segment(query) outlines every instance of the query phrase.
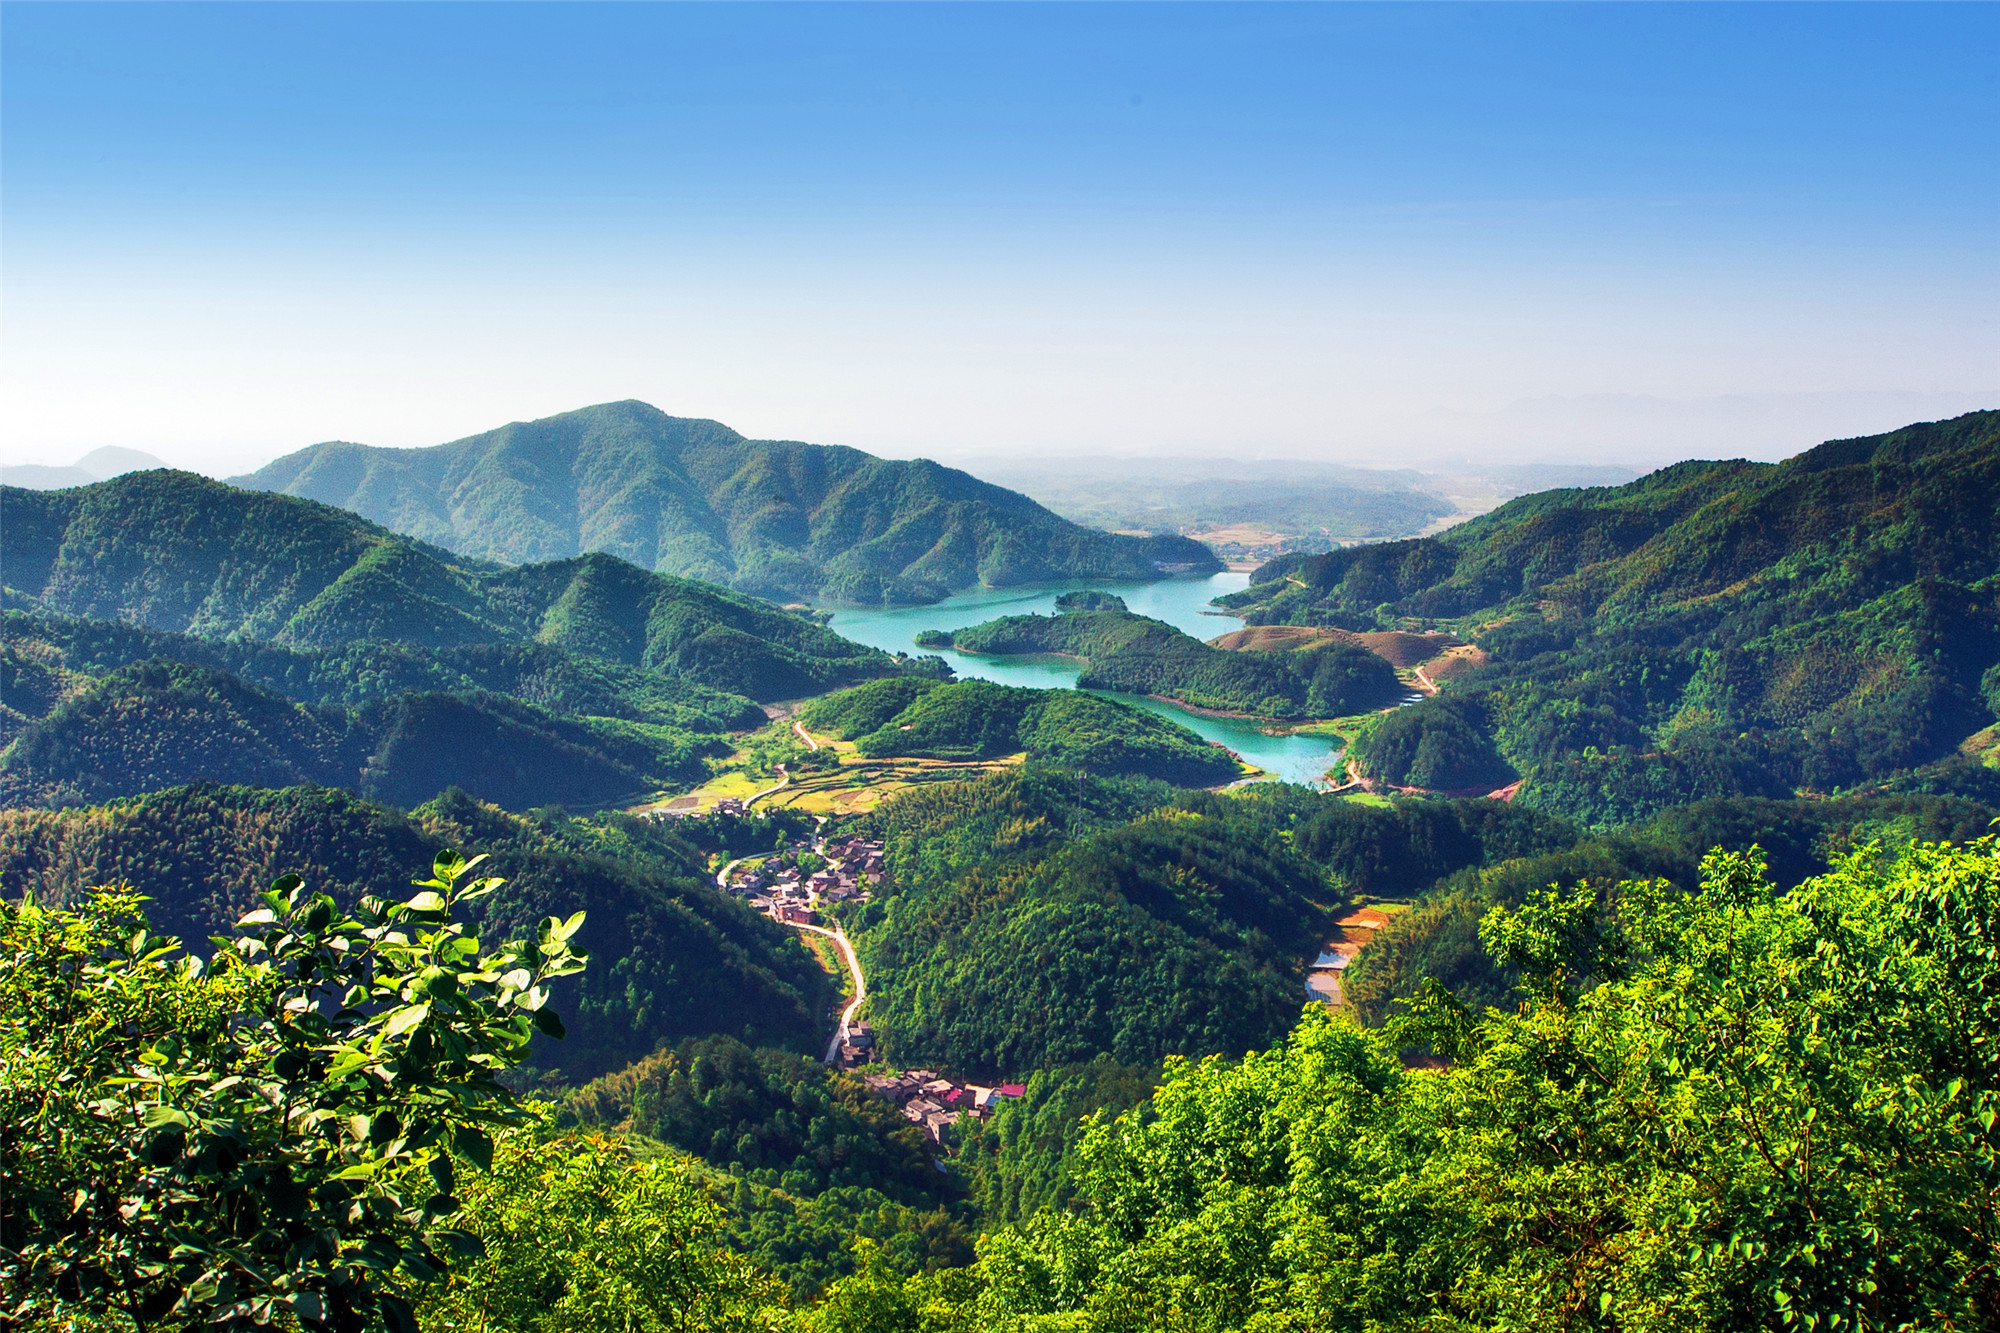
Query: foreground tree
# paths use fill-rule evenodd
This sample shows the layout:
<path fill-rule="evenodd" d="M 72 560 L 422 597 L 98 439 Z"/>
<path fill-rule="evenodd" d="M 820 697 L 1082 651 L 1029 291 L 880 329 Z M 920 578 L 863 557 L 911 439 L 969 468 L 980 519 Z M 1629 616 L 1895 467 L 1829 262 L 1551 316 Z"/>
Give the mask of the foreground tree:
<path fill-rule="evenodd" d="M 1047 1213 L 982 1245 L 977 1294 L 941 1321 L 920 1321 L 914 1292 L 903 1302 L 908 1327 L 1097 1330 L 1742 1330 L 2000 1330 L 2000 858 L 1991 839 L 1963 848 L 1918 845 L 1893 860 L 1871 847 L 1789 895 L 1772 890 L 1754 857 L 1712 856 L 1699 895 L 1628 883 L 1612 902 L 1558 893 L 1486 921 L 1487 944 L 1526 979 L 1519 1008 L 1473 1016 L 1436 988 L 1393 1033 L 1370 1032 L 1315 1008 L 1283 1047 L 1236 1062 L 1174 1063 L 1151 1106 L 1089 1131 L 1077 1214 Z M 1394 1057 L 1398 1042 L 1421 1039 L 1452 1058 L 1447 1071 L 1406 1072 Z"/>
<path fill-rule="evenodd" d="M 453 915 L 501 881 L 471 876 L 479 863 L 446 851 L 405 902 L 364 898 L 350 914 L 291 875 L 280 879 L 206 961 L 147 931 L 142 898 L 128 888 L 99 889 L 78 912 L 0 903 L 0 1325 L 44 1321 L 66 1312 L 121 1317 L 139 1330 L 260 1326 L 289 1319 L 312 1331 L 414 1330 L 410 1294 L 481 1244 L 456 1225 L 458 1162 L 491 1163 L 495 1131 L 527 1116 L 498 1078 L 524 1056 L 535 1031 L 562 1036 L 546 984 L 585 965 L 569 944 L 583 917 L 545 921 L 537 938 L 486 954 Z"/>
<path fill-rule="evenodd" d="M 598 1135 L 549 1135 L 538 1125 L 503 1134 L 489 1170 L 467 1178 L 462 1186 L 463 1224 L 482 1244 L 483 1256 L 460 1266 L 449 1281 L 428 1290 L 417 1313 L 427 1333 L 747 1333 L 784 1323 L 788 1296 L 783 1285 L 721 1248 L 722 1212 L 705 1188 L 697 1164 L 677 1154 L 638 1159 L 628 1143 Z"/>

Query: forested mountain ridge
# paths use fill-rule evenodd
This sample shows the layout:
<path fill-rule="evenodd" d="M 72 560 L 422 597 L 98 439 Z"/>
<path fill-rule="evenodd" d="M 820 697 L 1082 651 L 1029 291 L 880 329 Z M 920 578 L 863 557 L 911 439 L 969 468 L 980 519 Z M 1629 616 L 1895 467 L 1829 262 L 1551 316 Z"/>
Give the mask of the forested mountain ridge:
<path fill-rule="evenodd" d="M 1447 685 L 1442 697 L 1384 719 L 1354 749 L 1369 773 L 1392 783 L 1452 791 L 1525 779 L 1519 798 L 1602 826 L 1630 821 L 1682 802 L 1730 794 L 1781 797 L 1882 783 L 1987 796 L 2000 774 L 1956 751 L 2000 715 L 2000 413 L 1986 412 L 1861 439 L 1831 442 L 1781 464 L 1684 463 L 1623 487 L 1529 495 L 1439 537 L 1274 562 L 1258 571 L 1249 590 L 1221 600 L 1254 622 L 1393 628 L 1448 619 L 1491 659 Z"/>
<path fill-rule="evenodd" d="M 694 580 L 647 572 L 604 553 L 514 568 L 450 555 L 334 507 L 298 498 L 241 490 L 186 473 L 155 471 L 56 493 L 0 487 L 0 571 L 8 606 L 218 639 L 255 639 L 297 649 L 329 649 L 372 639 L 434 649 L 531 641 L 764 699 L 799 696 L 900 669 L 889 655 L 844 639 L 813 621 L 750 597 Z"/>
<path fill-rule="evenodd" d="M 1355 629 L 1385 628 L 1382 617 L 1456 618 L 1533 596 L 1564 613 L 1591 613 L 1632 620 L 1700 608 L 1713 618 L 1727 613 L 1715 600 L 1755 604 L 1771 580 L 1809 580 L 1818 592 L 1844 575 L 1850 603 L 1921 578 L 1973 582 L 1992 576 L 2000 559 L 1993 519 L 2000 490 L 2000 412 L 1976 412 L 1948 421 L 1914 425 L 1885 435 L 1829 442 L 1779 464 L 1686 461 L 1622 486 L 1541 492 L 1521 497 L 1438 536 L 1275 560 L 1257 569 L 1247 590 L 1219 600 L 1255 624 L 1323 624 Z"/>
<path fill-rule="evenodd" d="M 425 448 L 396 450 L 334 441 L 299 450 L 233 482 L 255 490 L 284 492 L 348 508 L 396 531 L 475 557 L 526 563 L 604 551 L 653 571 L 699 578 L 762 595 L 868 602 L 929 602 L 975 584 L 1000 586 L 1075 577 L 1152 578 L 1163 564 L 1214 572 L 1222 567 L 1208 549 L 1189 539 L 1118 537 L 1061 519 L 1027 497 L 928 461 L 887 461 L 848 447 L 749 440 L 715 421 L 672 417 L 642 402 L 625 401 L 598 405 Z"/>

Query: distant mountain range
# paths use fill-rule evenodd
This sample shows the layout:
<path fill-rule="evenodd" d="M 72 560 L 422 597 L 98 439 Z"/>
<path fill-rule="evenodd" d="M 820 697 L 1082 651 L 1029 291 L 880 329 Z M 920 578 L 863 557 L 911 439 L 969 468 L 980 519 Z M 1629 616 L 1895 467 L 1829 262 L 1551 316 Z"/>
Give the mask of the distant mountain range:
<path fill-rule="evenodd" d="M 714 421 L 673 417 L 639 401 L 599 405 L 426 448 L 395 449 L 328 441 L 288 455 L 232 483 L 252 490 L 277 491 L 349 509 L 393 530 L 466 556 L 513 563 L 552 561 L 603 551 L 650 571 L 708 580 L 762 596 L 874 603 L 926 603 L 976 584 L 1002 586 L 1069 578 L 1157 578 L 1164 572 L 1214 572 L 1223 567 L 1201 543 L 1178 537 L 1139 538 L 1096 531 L 1065 520 L 1024 496 L 932 462 L 883 460 L 851 448 L 749 439 Z"/>
<path fill-rule="evenodd" d="M 65 488 L 92 484 L 134 471 L 159 469 L 168 466 L 163 460 L 141 451 L 107 445 L 92 451 L 72 465 L 56 466 L 33 464 L 0 465 L 0 484 L 40 490 Z"/>

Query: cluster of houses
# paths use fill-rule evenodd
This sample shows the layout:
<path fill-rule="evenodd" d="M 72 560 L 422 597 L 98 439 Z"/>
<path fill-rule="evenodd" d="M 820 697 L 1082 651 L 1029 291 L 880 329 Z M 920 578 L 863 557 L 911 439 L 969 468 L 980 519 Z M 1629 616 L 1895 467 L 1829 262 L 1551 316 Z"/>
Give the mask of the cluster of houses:
<path fill-rule="evenodd" d="M 741 799 L 731 797 L 718 800 L 714 805 L 706 808 L 701 807 L 698 796 L 686 795 L 674 799 L 663 806 L 642 812 L 640 817 L 652 821 L 668 819 L 705 818 L 717 815 L 731 815 L 747 818 L 753 813 Z"/>
<path fill-rule="evenodd" d="M 876 1092 L 898 1105 L 904 1118 L 923 1129 L 929 1138 L 940 1143 L 946 1129 L 965 1118 L 984 1120 L 1000 1102 L 1025 1095 L 1025 1086 L 1014 1082 L 988 1086 L 961 1083 L 939 1076 L 936 1070 L 911 1070 L 899 1075 L 868 1075 L 864 1081 Z"/>
<path fill-rule="evenodd" d="M 884 874 L 883 843 L 855 837 L 825 841 L 816 850 L 825 867 L 805 874 L 797 864 L 798 855 L 809 848 L 801 842 L 755 867 L 733 871 L 724 887 L 748 899 L 751 907 L 776 919 L 796 924 L 816 924 L 818 907 L 824 903 L 867 902 L 870 888 L 880 882 Z"/>

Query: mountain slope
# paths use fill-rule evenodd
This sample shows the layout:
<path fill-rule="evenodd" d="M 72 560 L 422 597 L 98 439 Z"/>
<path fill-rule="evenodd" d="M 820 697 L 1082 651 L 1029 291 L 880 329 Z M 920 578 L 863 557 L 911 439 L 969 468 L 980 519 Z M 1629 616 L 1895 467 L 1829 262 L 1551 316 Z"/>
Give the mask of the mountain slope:
<path fill-rule="evenodd" d="M 1440 537 L 1269 563 L 1245 592 L 1221 600 L 1254 623 L 1393 628 L 1450 617 L 1492 660 L 1447 685 L 1444 696 L 1382 721 L 1353 751 L 1374 776 L 1398 784 L 1446 788 L 1525 778 L 1519 798 L 1600 825 L 1624 822 L 1688 800 L 1735 795 L 1780 797 L 1884 783 L 1981 795 L 2000 775 L 1955 751 L 2000 714 L 2000 412 L 1984 412 L 1873 437 L 1832 442 L 1780 464 L 1685 463 L 1622 487 L 1528 495 Z"/>
<path fill-rule="evenodd" d="M 295 649 L 332 649 L 366 640 L 390 640 L 429 650 L 532 641 L 765 699 L 800 696 L 899 669 L 896 660 L 767 603 L 693 580 L 649 573 L 603 553 L 516 569 L 456 557 L 333 507 L 287 496 L 241 490 L 185 473 L 155 470 L 59 493 L 0 488 L 0 570 L 8 607 L 135 625 L 210 639 L 256 639 Z"/>
<path fill-rule="evenodd" d="M 492 939 L 531 937 L 543 916 L 588 912 L 577 943 L 593 960 L 583 974 L 560 981 L 557 1003 L 570 1031 L 562 1043 L 538 1042 L 534 1062 L 580 1082 L 686 1037 L 719 1033 L 805 1052 L 824 1039 L 822 1015 L 833 994 L 826 974 L 790 933 L 712 888 L 699 857 L 667 833 L 621 817 L 592 821 L 507 815 L 459 796 L 434 802 L 406 816 L 336 791 L 303 787 L 277 791 L 202 784 L 99 807 L 51 812 L 0 809 L 0 893 L 48 902 L 73 902 L 87 886 L 127 881 L 149 894 L 148 914 L 156 929 L 195 943 L 227 929 L 278 874 L 294 872 L 348 904 L 364 893 L 398 895 L 443 846 L 490 854 L 507 884 L 474 908 L 483 933 Z"/>
<path fill-rule="evenodd" d="M 233 481 L 249 489 L 284 492 L 347 508 L 394 530 L 472 557 L 526 563 L 603 551 L 653 571 L 701 578 L 762 595 L 876 602 L 927 602 L 976 583 L 997 586 L 1072 577 L 1154 578 L 1163 564 L 1213 572 L 1221 567 L 1207 548 L 1187 539 L 1120 537 L 1071 524 L 1026 497 L 934 463 L 885 460 L 845 447 L 748 440 L 717 422 L 671 417 L 643 403 L 628 401 L 594 406 L 424 449 L 389 449 L 336 441 L 308 447 Z"/>

